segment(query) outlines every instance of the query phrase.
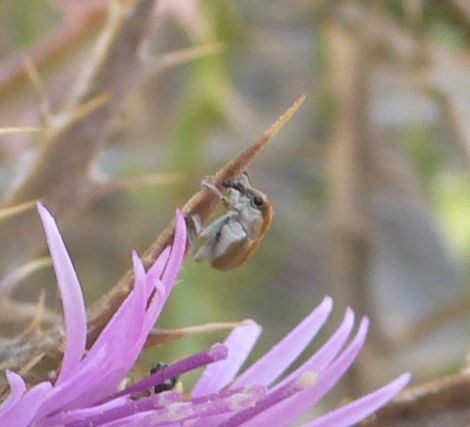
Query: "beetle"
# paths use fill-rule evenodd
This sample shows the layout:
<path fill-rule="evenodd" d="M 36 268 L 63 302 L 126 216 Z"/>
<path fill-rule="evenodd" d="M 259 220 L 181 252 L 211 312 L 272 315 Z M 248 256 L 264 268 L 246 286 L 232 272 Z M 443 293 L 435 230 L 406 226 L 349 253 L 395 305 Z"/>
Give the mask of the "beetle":
<path fill-rule="evenodd" d="M 210 178 L 206 178 L 201 184 L 218 195 L 228 211 L 220 217 L 216 219 L 196 236 L 204 241 L 201 246 L 194 251 L 194 260 L 199 261 L 208 259 L 212 267 L 223 271 L 227 271 L 237 267 L 247 260 L 256 250 L 270 227 L 273 216 L 273 206 L 267 195 L 252 186 L 248 175 L 245 171 L 237 180 L 226 180 L 222 185 L 228 189 L 226 196 L 212 183 Z"/>

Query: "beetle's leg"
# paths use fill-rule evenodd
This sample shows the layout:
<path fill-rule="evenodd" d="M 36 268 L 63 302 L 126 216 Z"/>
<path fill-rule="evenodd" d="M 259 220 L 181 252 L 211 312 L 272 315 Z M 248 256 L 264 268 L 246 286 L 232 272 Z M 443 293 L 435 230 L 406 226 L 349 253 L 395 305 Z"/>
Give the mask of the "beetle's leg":
<path fill-rule="evenodd" d="M 196 242 L 202 230 L 202 224 L 199 215 L 194 215 L 192 216 L 185 216 L 185 221 L 188 233 L 188 242 L 191 249 L 191 253 L 194 253 L 196 249 Z"/>
<path fill-rule="evenodd" d="M 225 224 L 230 220 L 233 215 L 233 212 L 229 212 L 224 215 L 223 215 L 219 218 L 218 218 L 211 223 L 200 233 L 198 237 L 200 237 L 204 239 L 208 239 L 216 236 L 220 231 L 224 224 Z"/>
<path fill-rule="evenodd" d="M 197 237 L 206 240 L 196 251 L 195 245 L 196 244 L 192 245 L 193 253 L 193 257 L 197 262 L 201 261 L 206 258 L 210 258 L 211 255 L 217 242 L 217 237 L 220 233 L 223 226 L 229 222 L 233 214 L 230 212 L 217 219 L 208 225 Z"/>
<path fill-rule="evenodd" d="M 214 185 L 212 176 L 207 176 L 202 179 L 200 186 L 208 189 L 215 193 L 219 198 L 224 199 L 224 194 Z"/>
<path fill-rule="evenodd" d="M 196 236 L 200 235 L 200 234 L 202 230 L 202 223 L 201 218 L 199 214 L 189 216 L 185 216 L 185 219 L 187 227 L 191 229 Z"/>
<path fill-rule="evenodd" d="M 223 204 L 226 209 L 230 209 L 233 204 L 229 197 L 225 195 L 213 184 L 213 180 L 211 176 L 209 176 L 204 178 L 201 182 L 201 186 L 210 190 L 214 193 L 221 199 Z"/>
<path fill-rule="evenodd" d="M 194 252 L 193 258 L 196 262 L 200 262 L 204 260 L 205 259 L 209 259 L 213 249 L 214 242 L 210 240 L 208 240 Z"/>

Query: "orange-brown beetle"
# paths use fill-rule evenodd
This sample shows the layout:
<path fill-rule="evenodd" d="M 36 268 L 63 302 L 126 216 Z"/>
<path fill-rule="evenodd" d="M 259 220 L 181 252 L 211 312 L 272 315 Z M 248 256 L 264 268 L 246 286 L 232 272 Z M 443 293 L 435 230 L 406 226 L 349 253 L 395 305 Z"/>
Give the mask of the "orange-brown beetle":
<path fill-rule="evenodd" d="M 203 181 L 202 185 L 216 193 L 222 200 L 227 210 L 225 214 L 215 220 L 196 236 L 203 239 L 203 243 L 194 253 L 195 260 L 200 261 L 207 259 L 214 268 L 224 271 L 230 270 L 240 265 L 254 253 L 270 226 L 273 215 L 272 203 L 266 195 L 252 186 L 246 172 L 237 180 L 228 180 L 222 184 L 229 190 L 225 196 L 207 179 Z"/>

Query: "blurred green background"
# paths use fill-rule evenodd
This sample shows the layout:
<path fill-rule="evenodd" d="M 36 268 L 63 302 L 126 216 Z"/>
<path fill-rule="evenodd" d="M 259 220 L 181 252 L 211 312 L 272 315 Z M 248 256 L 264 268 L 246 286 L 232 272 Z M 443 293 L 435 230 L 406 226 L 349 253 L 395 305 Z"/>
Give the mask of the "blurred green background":
<path fill-rule="evenodd" d="M 252 318 L 264 326 L 264 335 L 254 354 L 259 356 L 307 314 L 328 293 L 336 298 L 336 319 L 340 319 L 346 305 L 372 317 L 371 337 L 355 382 L 369 389 L 402 371 L 411 370 L 418 381 L 454 369 L 464 359 L 468 346 L 470 239 L 470 87 L 469 80 L 470 12 L 465 2 L 413 0 L 377 1 L 334 1 L 162 0 L 156 11 L 156 30 L 149 46 L 156 55 L 217 42 L 223 43 L 222 53 L 204 55 L 139 83 L 128 100 L 95 166 L 104 175 L 121 180 L 163 172 L 181 172 L 185 180 L 161 185 L 138 185 L 129 190 L 108 194 L 60 224 L 90 304 L 110 288 L 130 265 L 131 248 L 143 252 L 183 204 L 199 187 L 200 181 L 257 138 L 303 92 L 308 97 L 303 107 L 249 171 L 255 186 L 270 195 L 276 212 L 272 227 L 256 255 L 238 269 L 225 273 L 187 259 L 177 286 L 158 326 L 172 328 L 212 322 Z M 92 19 L 91 10 L 105 10 L 105 1 L 33 0 L 0 2 L 0 126 L 38 125 L 38 106 L 30 84 L 11 85 L 11 75 L 23 58 L 58 41 L 57 30 L 82 24 L 82 36 L 38 67 L 53 109 L 63 104 L 65 91 L 73 84 L 103 23 Z M 27 164 L 26 160 L 37 147 L 33 138 L 16 136 L 0 139 L 0 180 L 5 194 Z M 189 337 L 146 353 L 143 363 L 179 358 L 223 338 L 224 334 Z M 45 269 L 26 278 L 14 293 L 19 300 L 36 301 L 40 289 L 47 288 L 50 306 L 58 307 L 53 272 Z"/>

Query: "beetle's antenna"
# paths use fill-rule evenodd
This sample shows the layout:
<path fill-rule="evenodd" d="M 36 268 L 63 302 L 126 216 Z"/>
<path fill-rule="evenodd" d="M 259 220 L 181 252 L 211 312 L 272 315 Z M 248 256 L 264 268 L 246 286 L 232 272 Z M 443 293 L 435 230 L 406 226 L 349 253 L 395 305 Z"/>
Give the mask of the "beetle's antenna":
<path fill-rule="evenodd" d="M 244 173 L 243 174 L 246 178 L 246 179 L 250 185 L 251 187 L 251 180 L 250 175 L 246 170 L 242 172 Z"/>

